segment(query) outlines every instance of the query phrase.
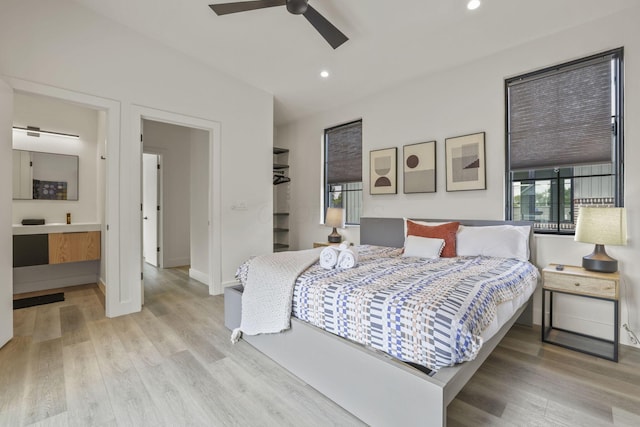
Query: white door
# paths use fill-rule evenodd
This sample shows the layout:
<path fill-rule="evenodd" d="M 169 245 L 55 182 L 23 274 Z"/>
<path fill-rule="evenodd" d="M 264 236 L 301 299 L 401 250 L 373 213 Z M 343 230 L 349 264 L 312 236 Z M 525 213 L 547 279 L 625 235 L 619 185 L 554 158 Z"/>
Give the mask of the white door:
<path fill-rule="evenodd" d="M 154 266 L 158 267 L 158 163 L 158 155 L 154 154 L 143 153 L 143 255 L 144 261 Z"/>
<path fill-rule="evenodd" d="M 12 185 L 2 185 L 0 189 L 0 347 L 4 346 L 13 336 L 13 293 L 12 260 L 13 256 L 12 245 Z M 12 134 L 13 112 L 13 89 L 0 78 L 0 178 L 4 183 L 12 179 Z"/>

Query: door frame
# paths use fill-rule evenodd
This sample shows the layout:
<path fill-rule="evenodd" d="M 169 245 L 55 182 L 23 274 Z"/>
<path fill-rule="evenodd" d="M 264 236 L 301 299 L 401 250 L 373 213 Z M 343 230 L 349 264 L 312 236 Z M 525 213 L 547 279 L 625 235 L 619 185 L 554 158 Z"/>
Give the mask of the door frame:
<path fill-rule="evenodd" d="M 209 189 L 208 193 L 209 251 L 209 278 L 208 283 L 210 296 L 223 293 L 221 273 L 221 179 L 221 127 L 219 122 L 210 120 L 152 108 L 146 106 L 133 104 L 131 108 L 132 136 L 132 141 L 139 141 L 142 129 L 142 120 L 150 120 L 207 131 L 209 136 Z M 131 173 L 141 178 L 141 169 L 143 143 L 134 144 L 138 149 L 137 162 L 132 162 L 131 166 L 138 168 Z M 142 211 L 136 224 L 140 228 L 142 225 Z M 142 253 L 140 249 L 139 254 L 138 266 L 142 266 Z M 140 182 L 137 201 L 141 201 L 140 189 L 142 183 Z M 140 229 L 133 235 L 141 235 Z"/>
<path fill-rule="evenodd" d="M 107 317 L 113 317 L 141 310 L 135 308 L 137 299 L 132 297 L 126 285 L 128 281 L 121 267 L 122 260 L 126 255 L 126 251 L 120 245 L 127 246 L 127 235 L 123 236 L 120 218 L 121 200 L 120 158 L 121 144 L 121 103 L 114 100 L 68 90 L 11 77 L 4 77 L 5 81 L 12 87 L 14 92 L 46 96 L 69 102 L 73 102 L 88 108 L 104 111 L 106 115 L 106 147 L 105 188 L 104 214 L 101 233 L 105 249 L 102 254 L 102 261 L 105 265 L 105 277 L 101 278 L 103 282 L 105 293 L 105 313 Z"/>

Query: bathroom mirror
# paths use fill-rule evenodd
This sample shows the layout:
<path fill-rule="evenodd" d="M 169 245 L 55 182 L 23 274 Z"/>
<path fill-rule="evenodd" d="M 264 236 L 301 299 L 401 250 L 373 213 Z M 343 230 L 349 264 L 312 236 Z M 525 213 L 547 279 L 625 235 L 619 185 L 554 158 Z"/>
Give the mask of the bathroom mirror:
<path fill-rule="evenodd" d="M 78 200 L 78 170 L 79 156 L 20 150 L 13 150 L 13 200 L 30 200 L 34 199 L 47 200 L 65 200 L 74 201 Z"/>

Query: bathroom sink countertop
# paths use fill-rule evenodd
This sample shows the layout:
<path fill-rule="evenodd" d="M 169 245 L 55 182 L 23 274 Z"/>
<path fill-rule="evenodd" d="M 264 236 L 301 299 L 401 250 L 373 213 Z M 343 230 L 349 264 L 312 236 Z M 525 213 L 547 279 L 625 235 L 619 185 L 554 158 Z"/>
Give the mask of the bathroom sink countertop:
<path fill-rule="evenodd" d="M 42 225 L 29 225 L 13 224 L 13 235 L 44 234 L 53 233 L 76 232 L 97 231 L 101 231 L 102 225 L 98 223 L 74 223 L 70 224 L 60 223 L 50 223 Z"/>

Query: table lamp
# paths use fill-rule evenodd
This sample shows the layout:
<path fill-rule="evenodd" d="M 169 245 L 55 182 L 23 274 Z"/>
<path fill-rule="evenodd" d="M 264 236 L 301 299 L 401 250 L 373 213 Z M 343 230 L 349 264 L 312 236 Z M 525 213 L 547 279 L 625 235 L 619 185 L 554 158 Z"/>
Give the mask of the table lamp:
<path fill-rule="evenodd" d="M 325 221 L 325 225 L 329 227 L 333 227 L 332 233 L 328 237 L 328 242 L 333 243 L 340 243 L 342 240 L 342 236 L 337 232 L 336 228 L 343 228 L 345 224 L 345 214 L 344 209 L 340 208 L 328 208 L 326 212 Z"/>
<path fill-rule="evenodd" d="M 575 241 L 590 243 L 595 243 L 594 252 L 583 257 L 582 265 L 584 269 L 597 272 L 612 273 L 618 271 L 618 262 L 606 253 L 604 245 L 626 245 L 627 236 L 626 217 L 626 212 L 624 208 L 602 207 L 581 207 L 580 209 L 576 226 Z"/>

